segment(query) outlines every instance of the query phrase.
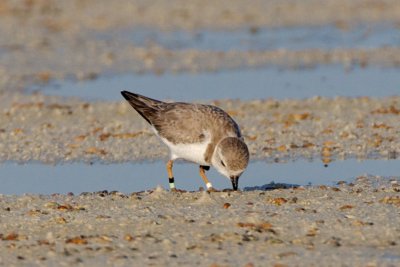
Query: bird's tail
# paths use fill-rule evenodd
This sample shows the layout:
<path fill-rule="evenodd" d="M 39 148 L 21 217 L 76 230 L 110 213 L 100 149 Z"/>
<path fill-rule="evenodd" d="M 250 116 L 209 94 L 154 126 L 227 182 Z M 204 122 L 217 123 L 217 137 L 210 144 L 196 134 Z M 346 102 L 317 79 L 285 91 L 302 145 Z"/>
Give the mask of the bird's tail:
<path fill-rule="evenodd" d="M 160 106 L 165 103 L 164 102 L 150 98 L 134 93 L 126 91 L 121 91 L 122 95 L 135 110 L 150 124 L 152 124 L 151 119 L 155 114 L 156 112 L 160 110 Z"/>

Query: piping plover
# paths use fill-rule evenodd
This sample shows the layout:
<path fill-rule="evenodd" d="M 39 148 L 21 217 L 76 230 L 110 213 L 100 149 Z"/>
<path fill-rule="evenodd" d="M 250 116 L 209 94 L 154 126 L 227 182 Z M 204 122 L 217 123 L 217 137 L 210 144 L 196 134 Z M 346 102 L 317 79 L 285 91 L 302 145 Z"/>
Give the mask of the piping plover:
<path fill-rule="evenodd" d="M 174 178 L 172 169 L 174 160 L 178 159 L 182 159 L 199 164 L 199 172 L 209 191 L 215 191 L 204 172 L 212 166 L 219 172 L 230 179 L 234 190 L 238 190 L 238 180 L 240 176 L 247 167 L 249 159 L 249 151 L 241 135 L 240 130 L 236 122 L 224 111 L 216 106 L 178 102 L 168 103 L 153 99 L 137 94 L 122 90 L 121 94 L 138 113 L 149 123 L 156 134 L 168 147 L 170 151 L 170 159 L 166 165 L 169 178 L 169 185 L 171 190 L 175 190 Z"/>

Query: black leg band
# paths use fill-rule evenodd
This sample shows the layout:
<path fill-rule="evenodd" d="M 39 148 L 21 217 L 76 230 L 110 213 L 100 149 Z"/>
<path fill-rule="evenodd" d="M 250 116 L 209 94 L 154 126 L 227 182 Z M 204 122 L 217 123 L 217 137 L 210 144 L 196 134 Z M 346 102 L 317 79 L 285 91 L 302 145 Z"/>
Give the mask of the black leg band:
<path fill-rule="evenodd" d="M 210 169 L 210 166 L 207 166 L 201 165 L 202 168 L 207 171 Z"/>
<path fill-rule="evenodd" d="M 169 183 L 174 183 L 174 177 L 170 178 L 169 179 Z"/>

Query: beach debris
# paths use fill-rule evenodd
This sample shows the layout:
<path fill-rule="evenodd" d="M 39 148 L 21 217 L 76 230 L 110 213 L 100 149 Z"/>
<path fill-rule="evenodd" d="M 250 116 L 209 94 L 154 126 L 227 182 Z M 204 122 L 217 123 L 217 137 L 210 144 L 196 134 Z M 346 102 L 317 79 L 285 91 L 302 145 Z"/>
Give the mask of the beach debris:
<path fill-rule="evenodd" d="M 39 210 L 40 209 L 34 209 L 29 211 L 28 210 L 27 215 L 31 216 L 35 216 L 44 215 L 48 214 L 48 212 Z"/>
<path fill-rule="evenodd" d="M 15 241 L 26 240 L 29 238 L 25 235 L 20 234 L 13 232 L 11 233 L 10 233 L 4 236 L 1 233 L 0 235 L 0 239 L 4 241 Z"/>
<path fill-rule="evenodd" d="M 54 218 L 54 222 L 56 222 L 58 224 L 66 224 L 67 222 L 67 220 L 63 217 L 59 216 L 59 217 Z"/>
<path fill-rule="evenodd" d="M 274 204 L 278 206 L 280 206 L 288 202 L 288 200 L 287 199 L 282 197 L 278 197 L 278 198 L 269 199 L 268 202 L 269 203 Z"/>
<path fill-rule="evenodd" d="M 387 108 L 383 108 L 385 107 L 379 108 L 377 109 L 372 111 L 371 114 L 387 114 L 400 115 L 400 109 L 397 108 L 393 105 L 391 105 Z"/>
<path fill-rule="evenodd" d="M 365 222 L 361 220 L 357 219 L 355 219 L 352 221 L 352 225 L 355 226 L 371 226 L 375 224 L 372 222 Z"/>
<path fill-rule="evenodd" d="M 400 196 L 387 196 L 383 198 L 378 202 L 380 202 L 386 204 L 392 204 L 400 207 Z"/>
<path fill-rule="evenodd" d="M 230 203 L 224 203 L 223 206 L 224 209 L 228 209 L 231 205 Z"/>
<path fill-rule="evenodd" d="M 87 238 L 83 235 L 81 235 L 79 236 L 73 237 L 68 239 L 65 241 L 67 244 L 84 245 L 88 244 Z"/>
<path fill-rule="evenodd" d="M 85 210 L 85 207 L 81 206 L 82 205 L 77 205 L 73 206 L 73 205 L 67 203 L 61 204 L 51 201 L 53 202 L 47 202 L 44 206 L 45 208 L 50 209 L 55 209 L 61 211 L 80 211 Z"/>
<path fill-rule="evenodd" d="M 103 149 L 102 149 L 95 147 L 88 147 L 85 151 L 85 153 L 90 154 L 101 156 L 107 155 L 107 152 Z"/>
<path fill-rule="evenodd" d="M 241 228 L 245 228 L 254 230 L 258 232 L 264 232 L 266 231 L 275 233 L 275 231 L 271 228 L 273 227 L 272 224 L 266 221 L 264 221 L 259 223 L 245 222 L 241 222 L 237 223 L 237 226 Z"/>
<path fill-rule="evenodd" d="M 142 131 L 137 131 L 139 132 L 125 133 L 114 133 L 116 134 L 110 133 L 104 133 L 100 134 L 98 138 L 99 138 L 100 141 L 105 141 L 109 139 L 110 137 L 114 138 L 125 139 L 134 138 L 142 134 L 144 132 Z"/>
<path fill-rule="evenodd" d="M 352 205 L 347 204 L 342 206 L 338 209 L 342 211 L 345 210 L 353 209 L 355 207 Z"/>
<path fill-rule="evenodd" d="M 309 229 L 306 234 L 306 236 L 312 237 L 316 236 L 319 231 L 319 229 L 315 227 L 314 227 L 310 229 Z"/>
<path fill-rule="evenodd" d="M 294 256 L 298 255 L 298 253 L 291 251 L 287 251 L 289 252 L 283 252 L 278 254 L 277 257 L 278 258 L 283 258 L 287 257 Z"/>
<path fill-rule="evenodd" d="M 133 236 L 130 234 L 125 234 L 123 238 L 125 241 L 133 241 L 135 239 L 134 236 Z"/>

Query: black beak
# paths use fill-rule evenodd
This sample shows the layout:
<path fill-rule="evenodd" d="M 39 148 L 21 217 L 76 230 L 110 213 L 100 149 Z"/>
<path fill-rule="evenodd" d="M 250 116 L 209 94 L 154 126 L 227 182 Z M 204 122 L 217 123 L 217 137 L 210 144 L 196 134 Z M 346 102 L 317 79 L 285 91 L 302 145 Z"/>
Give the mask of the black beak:
<path fill-rule="evenodd" d="M 238 183 L 239 177 L 237 176 L 234 176 L 230 177 L 232 184 L 234 192 L 235 191 L 239 190 L 238 189 Z"/>

